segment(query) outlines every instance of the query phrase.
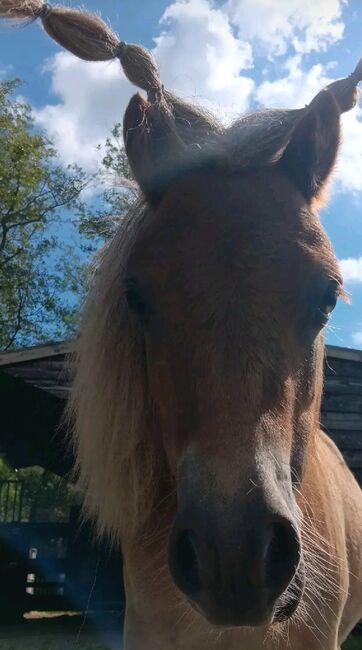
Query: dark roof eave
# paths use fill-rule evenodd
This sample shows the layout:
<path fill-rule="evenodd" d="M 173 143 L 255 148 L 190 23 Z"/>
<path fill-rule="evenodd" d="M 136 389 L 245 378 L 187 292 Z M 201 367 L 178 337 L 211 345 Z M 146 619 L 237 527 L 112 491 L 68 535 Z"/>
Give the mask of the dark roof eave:
<path fill-rule="evenodd" d="M 74 341 L 62 341 L 64 342 L 53 343 L 37 346 L 4 352 L 0 353 L 0 367 L 6 367 L 6 366 L 24 362 L 34 360 L 66 354 L 70 354 L 74 348 Z"/>

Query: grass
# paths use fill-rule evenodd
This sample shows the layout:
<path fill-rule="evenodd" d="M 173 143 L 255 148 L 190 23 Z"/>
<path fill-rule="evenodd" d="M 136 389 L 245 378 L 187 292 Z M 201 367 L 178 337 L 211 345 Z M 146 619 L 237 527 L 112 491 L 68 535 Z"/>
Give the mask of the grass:
<path fill-rule="evenodd" d="M 38 637 L 0 638 L 0 650 L 74 650 L 75 648 L 78 650 L 120 650 L 120 643 L 110 645 L 102 643 L 100 640 L 89 638 L 90 637 L 78 641 L 74 635 L 63 638 L 59 635 L 52 635 L 44 639 Z"/>
<path fill-rule="evenodd" d="M 82 616 L 72 616 L 73 612 L 68 612 L 66 617 L 62 611 L 62 616 L 54 617 L 54 613 L 40 617 L 32 612 L 23 623 L 16 625 L 0 626 L 0 650 L 121 650 L 121 627 L 118 618 L 113 615 L 98 617 L 94 617 L 86 623 Z M 354 634 L 342 645 L 342 650 L 362 650 L 362 635 Z"/>
<path fill-rule="evenodd" d="M 43 617 L 32 612 L 24 621 L 11 625 L 0 625 L 0 650 L 121 650 L 121 628 L 118 620 L 111 616 L 94 617 L 90 620 L 86 621 L 82 615 L 71 616 L 68 611 L 66 616 L 63 611 L 61 616 L 48 615 Z"/>

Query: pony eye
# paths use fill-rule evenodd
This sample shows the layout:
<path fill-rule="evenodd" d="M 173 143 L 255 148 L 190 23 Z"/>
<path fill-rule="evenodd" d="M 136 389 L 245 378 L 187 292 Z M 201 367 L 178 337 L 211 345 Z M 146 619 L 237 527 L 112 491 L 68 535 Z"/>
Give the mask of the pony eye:
<path fill-rule="evenodd" d="M 323 299 L 317 309 L 317 319 L 319 322 L 320 326 L 324 326 L 328 322 L 335 307 L 338 299 L 339 293 L 339 283 L 335 280 L 331 280 L 324 295 Z"/>
<path fill-rule="evenodd" d="M 149 298 L 145 289 L 135 278 L 131 277 L 126 280 L 126 288 L 125 293 L 127 302 L 130 310 L 136 313 L 142 322 L 147 322 L 152 314 L 152 310 Z"/>

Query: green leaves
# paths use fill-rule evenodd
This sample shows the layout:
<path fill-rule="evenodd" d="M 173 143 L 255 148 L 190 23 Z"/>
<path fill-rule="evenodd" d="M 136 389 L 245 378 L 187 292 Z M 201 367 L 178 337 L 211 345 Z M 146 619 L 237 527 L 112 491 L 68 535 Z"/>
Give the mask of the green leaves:
<path fill-rule="evenodd" d="M 38 466 L 23 468 L 17 470 L 8 465 L 4 458 L 0 457 L 0 480 L 24 481 L 25 489 L 23 497 L 22 512 L 24 521 L 29 521 L 36 513 L 36 509 L 50 511 L 54 521 L 68 521 L 70 508 L 75 505 L 79 505 L 80 501 L 80 494 L 76 487 L 63 478 L 45 469 Z M 10 484 L 8 495 L 11 503 L 15 498 L 15 492 L 16 488 L 14 484 Z M 1 511 L 2 519 L 4 521 L 6 512 Z M 7 514 L 11 518 L 11 511 Z"/>
<path fill-rule="evenodd" d="M 84 250 L 91 251 L 96 249 L 99 245 L 113 236 L 118 226 L 119 222 L 138 198 L 138 187 L 131 172 L 123 145 L 122 124 L 116 124 L 111 131 L 111 135 L 106 141 L 104 146 L 99 145 L 98 149 L 101 159 L 98 172 L 95 179 L 99 189 L 98 203 L 101 205 L 95 210 L 86 205 L 80 215 L 79 230 L 85 239 Z"/>
<path fill-rule="evenodd" d="M 65 293 L 74 290 L 74 278 L 68 280 L 61 261 L 73 259 L 73 267 L 80 264 L 74 249 L 61 250 L 64 246 L 52 232 L 52 225 L 58 223 L 66 210 L 73 214 L 84 211 L 80 195 L 90 182 L 90 178 L 78 166 L 71 166 L 65 169 L 58 163 L 56 150 L 46 136 L 35 131 L 30 106 L 16 100 L 13 95 L 19 84 L 18 80 L 0 83 L 0 349 L 5 350 L 15 346 L 27 345 L 51 338 L 63 338 L 68 337 L 74 323 L 76 309 L 70 305 Z"/>
<path fill-rule="evenodd" d="M 116 124 L 104 145 L 98 147 L 100 162 L 98 172 L 89 175 L 76 165 L 65 168 L 59 164 L 55 148 L 46 136 L 36 130 L 30 108 L 26 103 L 14 99 L 20 80 L 0 82 L 0 350 L 36 344 L 42 341 L 65 339 L 73 336 L 90 269 L 89 256 L 114 234 L 120 221 L 138 197 L 138 189 L 133 179 L 123 146 L 121 124 Z M 91 186 L 93 191 L 92 205 L 82 199 L 82 191 Z M 68 235 L 73 231 L 73 239 Z"/>

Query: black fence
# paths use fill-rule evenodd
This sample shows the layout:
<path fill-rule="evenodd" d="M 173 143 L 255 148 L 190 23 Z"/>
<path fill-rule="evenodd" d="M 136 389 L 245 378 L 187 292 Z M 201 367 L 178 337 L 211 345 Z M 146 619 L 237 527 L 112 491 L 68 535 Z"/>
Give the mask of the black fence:
<path fill-rule="evenodd" d="M 25 486 L 21 481 L 0 481 L 0 616 L 5 622 L 21 617 L 27 611 L 114 611 L 121 612 L 124 608 L 124 601 L 121 554 L 119 550 L 112 550 L 106 543 L 97 543 L 92 527 L 81 522 L 79 507 L 71 508 L 68 522 L 31 521 L 23 507 Z"/>
<path fill-rule="evenodd" d="M 9 523 L 20 522 L 23 516 L 24 496 L 24 487 L 25 489 L 24 481 L 10 480 L 0 480 L 0 523 Z"/>

